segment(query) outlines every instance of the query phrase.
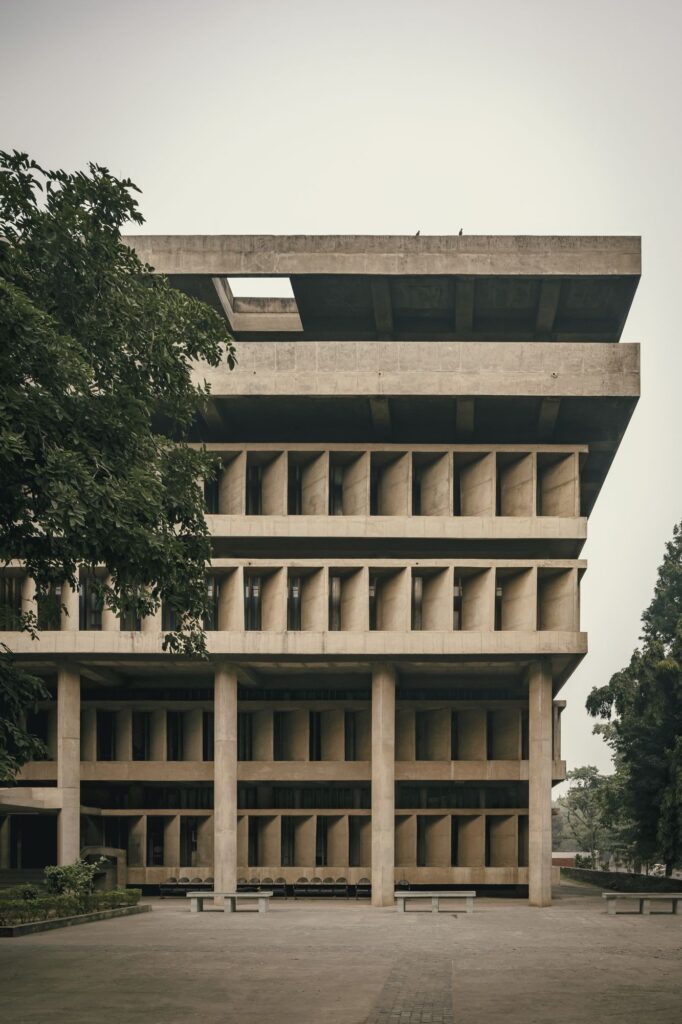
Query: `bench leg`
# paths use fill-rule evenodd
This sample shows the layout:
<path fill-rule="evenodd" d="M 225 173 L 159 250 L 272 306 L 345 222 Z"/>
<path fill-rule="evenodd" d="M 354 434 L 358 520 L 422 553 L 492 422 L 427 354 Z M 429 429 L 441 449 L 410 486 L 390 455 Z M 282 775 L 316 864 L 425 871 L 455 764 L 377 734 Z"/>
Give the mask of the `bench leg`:
<path fill-rule="evenodd" d="M 197 913 L 203 911 L 203 900 L 196 898 L 190 898 L 190 912 Z"/>
<path fill-rule="evenodd" d="M 672 913 L 673 915 L 677 915 L 678 911 L 678 900 L 673 898 L 672 903 Z"/>
<path fill-rule="evenodd" d="M 616 899 L 608 899 L 607 902 L 607 911 L 610 916 L 615 916 L 616 912 Z"/>
<path fill-rule="evenodd" d="M 398 912 L 404 913 L 405 911 L 405 900 L 398 898 L 396 902 L 397 902 L 397 908 Z"/>
<path fill-rule="evenodd" d="M 640 899 L 640 913 L 644 915 L 650 915 L 650 899 Z"/>
<path fill-rule="evenodd" d="M 224 912 L 227 913 L 236 913 L 236 897 L 225 897 Z"/>
<path fill-rule="evenodd" d="M 268 897 L 260 897 L 258 900 L 258 913 L 264 913 L 268 911 L 268 907 L 269 899 Z"/>
<path fill-rule="evenodd" d="M 432 913 L 438 913 L 439 911 L 439 898 L 437 897 L 432 897 L 431 904 L 432 902 Z"/>
<path fill-rule="evenodd" d="M 473 899 L 474 898 L 468 897 L 466 899 L 466 913 L 473 913 L 474 908 Z"/>

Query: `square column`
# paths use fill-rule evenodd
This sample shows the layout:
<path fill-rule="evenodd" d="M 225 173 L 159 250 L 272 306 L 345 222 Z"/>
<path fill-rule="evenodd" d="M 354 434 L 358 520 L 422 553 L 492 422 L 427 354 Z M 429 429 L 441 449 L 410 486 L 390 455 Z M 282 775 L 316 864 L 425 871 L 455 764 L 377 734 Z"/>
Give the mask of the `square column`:
<path fill-rule="evenodd" d="M 237 882 L 237 676 L 233 667 L 222 665 L 216 668 L 214 687 L 214 874 L 216 891 L 235 891 Z"/>
<path fill-rule="evenodd" d="M 539 662 L 530 665 L 528 681 L 529 718 L 529 902 L 531 906 L 551 906 L 552 838 L 551 805 L 552 773 L 552 726 L 553 700 L 551 672 L 547 663 Z"/>
<path fill-rule="evenodd" d="M 80 677 L 78 672 L 69 667 L 61 667 L 58 672 L 57 757 L 57 782 L 61 795 L 61 807 L 58 818 L 57 860 L 60 865 L 67 865 L 75 862 L 80 857 Z"/>
<path fill-rule="evenodd" d="M 372 679 L 372 761 L 371 765 L 372 847 L 371 868 L 372 890 L 372 906 L 392 906 L 394 902 L 395 788 L 395 698 L 396 672 L 392 665 L 375 666 Z"/>

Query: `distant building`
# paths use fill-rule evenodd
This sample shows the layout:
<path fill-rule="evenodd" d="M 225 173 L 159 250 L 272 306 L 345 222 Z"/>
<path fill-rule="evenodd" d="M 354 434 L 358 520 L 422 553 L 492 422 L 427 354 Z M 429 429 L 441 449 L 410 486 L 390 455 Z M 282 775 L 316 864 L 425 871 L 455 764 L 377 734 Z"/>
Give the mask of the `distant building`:
<path fill-rule="evenodd" d="M 205 490 L 215 559 L 206 572 L 214 609 L 208 625 L 209 663 L 194 663 L 162 652 L 163 631 L 174 627 L 165 609 L 136 625 L 97 609 L 84 576 L 79 594 L 61 589 L 68 613 L 34 642 L 24 635 L 5 636 L 18 658 L 42 675 L 55 696 L 31 724 L 46 737 L 52 760 L 26 765 L 17 788 L 0 791 L 2 864 L 5 868 L 74 860 L 83 848 L 121 850 L 128 884 L 157 884 L 169 876 L 210 877 L 224 890 L 242 879 L 371 879 L 373 903 L 388 905 L 395 885 L 528 886 L 531 904 L 547 905 L 552 897 L 551 789 L 566 776 L 560 746 L 561 689 L 588 649 L 578 616 L 587 521 L 638 398 L 639 348 L 618 343 L 640 275 L 640 239 L 588 237 L 133 237 L 129 244 L 177 286 L 222 310 L 238 342 L 237 370 L 196 368 L 211 381 L 213 403 L 195 433 L 222 461 L 219 481 Z M 289 277 L 294 299 L 234 299 L 227 278 L 252 275 Z M 5 597 L 32 607 L 33 583 L 13 567 L 5 570 Z"/>

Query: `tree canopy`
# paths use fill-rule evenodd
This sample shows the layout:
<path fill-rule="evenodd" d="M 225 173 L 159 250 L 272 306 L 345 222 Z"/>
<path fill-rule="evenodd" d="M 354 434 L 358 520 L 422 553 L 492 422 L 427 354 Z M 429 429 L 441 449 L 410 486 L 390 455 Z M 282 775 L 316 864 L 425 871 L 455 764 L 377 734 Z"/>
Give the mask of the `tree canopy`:
<path fill-rule="evenodd" d="M 642 646 L 635 650 L 628 666 L 615 674 L 606 686 L 593 688 L 587 700 L 588 713 L 600 720 L 595 727 L 612 749 L 617 770 L 622 780 L 621 795 L 632 825 L 632 839 L 635 855 L 646 861 L 659 860 L 665 864 L 667 873 L 682 863 L 682 527 L 675 526 L 672 540 L 667 543 L 663 562 L 660 566 L 653 599 L 643 614 Z"/>
<path fill-rule="evenodd" d="M 211 551 L 199 478 L 212 472 L 212 461 L 204 450 L 187 444 L 188 430 L 210 389 L 192 375 L 195 363 L 235 365 L 235 350 L 223 319 L 213 309 L 175 290 L 120 239 L 124 224 L 143 224 L 134 185 L 96 164 L 76 173 L 44 169 L 23 153 L 0 153 L 0 552 L 2 565 L 17 560 L 36 581 L 38 598 L 44 601 L 63 580 L 77 587 L 79 572 L 104 566 L 110 582 L 95 581 L 100 600 L 120 614 L 149 615 L 164 601 L 175 614 L 179 627 L 165 637 L 165 648 L 198 657 L 206 653 L 201 621 L 207 610 L 206 568 Z M 36 747 L 18 725 L 18 709 L 41 692 L 36 680 L 30 683 L 5 648 L 0 663 L 0 771 L 10 777 Z M 14 628 L 36 630 L 35 615 L 15 615 Z"/>

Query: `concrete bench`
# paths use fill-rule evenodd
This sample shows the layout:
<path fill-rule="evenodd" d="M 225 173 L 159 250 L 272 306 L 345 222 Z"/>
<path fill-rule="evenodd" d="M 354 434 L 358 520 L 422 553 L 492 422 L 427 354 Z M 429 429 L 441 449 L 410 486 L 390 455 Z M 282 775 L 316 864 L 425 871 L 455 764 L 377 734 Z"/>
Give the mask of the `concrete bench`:
<path fill-rule="evenodd" d="M 678 901 L 682 901 L 682 893 L 648 893 L 602 892 L 602 898 L 607 900 L 607 910 L 609 915 L 615 915 L 617 912 L 617 900 L 635 900 L 639 901 L 639 908 L 638 913 L 647 915 L 650 914 L 650 907 L 651 901 L 668 901 L 672 903 L 672 914 L 676 915 L 678 911 Z"/>
<path fill-rule="evenodd" d="M 203 905 L 205 900 L 212 900 L 216 897 L 222 897 L 225 901 L 224 909 L 226 913 L 237 912 L 237 899 L 241 900 L 258 901 L 258 912 L 266 913 L 269 908 L 269 898 L 274 895 L 272 891 L 247 892 L 222 892 L 190 891 L 185 895 L 191 900 L 190 907 L 190 912 L 203 912 Z"/>
<path fill-rule="evenodd" d="M 441 899 L 456 900 L 466 900 L 465 907 L 467 913 L 473 913 L 473 901 L 476 896 L 476 891 L 410 891 L 406 892 L 402 891 L 398 891 L 394 893 L 397 904 L 398 912 L 405 912 L 405 901 L 411 899 L 431 899 L 431 913 L 439 913 L 439 902 Z"/>

